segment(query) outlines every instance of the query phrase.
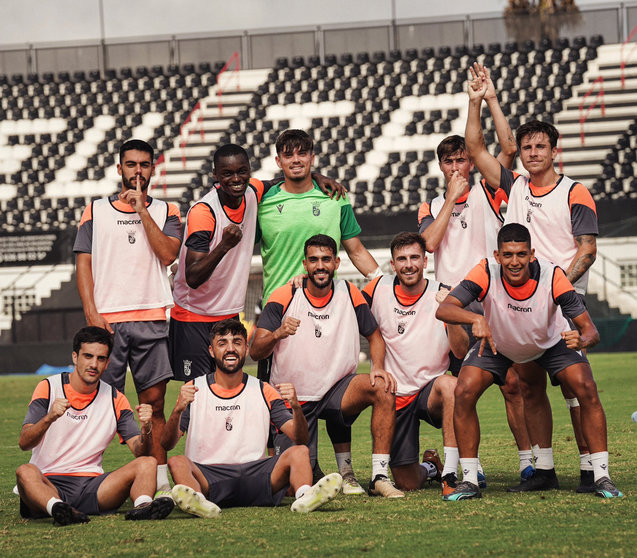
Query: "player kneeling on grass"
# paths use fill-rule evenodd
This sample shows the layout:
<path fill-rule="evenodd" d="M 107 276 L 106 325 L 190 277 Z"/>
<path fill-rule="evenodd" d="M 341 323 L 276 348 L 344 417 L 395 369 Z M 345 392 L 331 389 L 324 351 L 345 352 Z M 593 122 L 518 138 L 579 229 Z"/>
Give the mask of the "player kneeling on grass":
<path fill-rule="evenodd" d="M 172 490 L 173 499 L 183 511 L 201 517 L 210 518 L 220 515 L 220 507 L 247 506 L 274 506 L 280 504 L 290 486 L 297 497 L 291 507 L 292 511 L 303 513 L 312 511 L 335 497 L 341 488 L 342 478 L 338 473 L 327 475 L 311 487 L 312 472 L 307 445 L 295 445 L 276 457 L 264 457 L 271 422 L 297 444 L 305 444 L 308 440 L 308 425 L 291 383 L 277 385 L 280 395 L 273 387 L 243 372 L 247 349 L 247 331 L 237 319 L 228 319 L 214 323 L 210 335 L 210 353 L 216 364 L 216 372 L 199 377 L 183 386 L 162 436 L 162 445 L 168 451 L 174 447 L 181 436 L 188 431 L 184 455 L 171 457 L 167 462 L 175 484 Z"/>
<path fill-rule="evenodd" d="M 145 403 L 136 408 L 141 426 L 141 432 L 136 423 L 129 403 L 124 395 L 100 379 L 107 366 L 113 343 L 111 333 L 99 327 L 85 327 L 76 334 L 73 343 L 73 372 L 54 375 L 40 382 L 34 391 L 20 435 L 19 444 L 22 450 L 32 450 L 31 462 L 20 466 L 16 472 L 22 518 L 36 518 L 52 516 L 59 525 L 89 522 L 89 515 L 115 511 L 130 496 L 136 506 L 125 514 L 128 520 L 163 519 L 173 510 L 174 502 L 168 497 L 152 498 L 156 488 L 157 460 L 149 456 L 152 446 L 152 407 Z M 137 459 L 110 473 L 103 473 L 102 456 L 117 431 Z"/>
<path fill-rule="evenodd" d="M 402 232 L 393 238 L 390 248 L 392 257 L 391 262 L 395 275 L 388 275 L 375 279 L 364 288 L 363 293 L 377 322 L 386 345 L 385 367 L 397 380 L 396 409 L 396 425 L 390 457 L 390 466 L 397 486 L 402 490 L 415 490 L 423 487 L 427 480 L 441 481 L 444 495 L 454 491 L 457 483 L 458 450 L 456 446 L 453 423 L 454 395 L 457 378 L 446 374 L 450 362 L 449 350 L 460 360 L 465 356 L 469 345 L 468 335 L 460 325 L 446 326 L 434 316 L 440 302 L 448 292 L 441 283 L 423 277 L 427 264 L 425 240 L 416 233 Z M 444 468 L 436 450 L 425 450 L 422 461 L 418 464 L 420 420 L 442 429 L 445 460 Z"/>
<path fill-rule="evenodd" d="M 545 260 L 535 258 L 528 229 L 519 223 L 504 225 L 498 235 L 498 249 L 494 251 L 494 258 L 483 259 L 439 306 L 436 316 L 447 323 L 470 324 L 477 341 L 464 360 L 455 392 L 454 423 L 464 480 L 444 500 L 459 500 L 482 496 L 477 483 L 477 459 L 480 434 L 476 405 L 483 392 L 493 383 L 503 384 L 508 369 L 512 363 L 535 362 L 548 373 L 554 385 L 563 384 L 574 392 L 580 403 L 583 430 L 593 463 L 596 495 L 609 498 L 622 496 L 608 476 L 608 456 L 605 417 L 589 363 L 581 350 L 595 345 L 599 340 L 599 335 L 586 309 L 561 268 Z M 525 402 L 526 422 L 550 441 L 550 421 L 544 421 L 543 410 L 535 405 L 542 398 L 533 393 Z M 552 461 L 548 464 L 538 458 L 535 474 L 544 478 L 544 489 L 559 488 Z M 543 370 L 534 378 L 526 378 L 530 392 L 545 391 L 545 378 Z M 463 309 L 475 299 L 482 302 L 486 315 L 482 316 Z M 570 330 L 566 317 L 573 321 L 578 330 Z"/>

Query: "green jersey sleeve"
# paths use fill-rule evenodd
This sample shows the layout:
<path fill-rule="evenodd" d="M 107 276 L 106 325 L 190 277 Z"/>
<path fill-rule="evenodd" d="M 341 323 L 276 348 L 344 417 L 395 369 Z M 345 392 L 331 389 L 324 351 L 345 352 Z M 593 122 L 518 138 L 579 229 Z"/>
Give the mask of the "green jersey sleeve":
<path fill-rule="evenodd" d="M 345 200 L 341 207 L 341 218 L 340 222 L 341 240 L 346 240 L 358 236 L 362 231 L 362 230 L 358 223 L 354 214 L 353 209 L 349 201 Z"/>

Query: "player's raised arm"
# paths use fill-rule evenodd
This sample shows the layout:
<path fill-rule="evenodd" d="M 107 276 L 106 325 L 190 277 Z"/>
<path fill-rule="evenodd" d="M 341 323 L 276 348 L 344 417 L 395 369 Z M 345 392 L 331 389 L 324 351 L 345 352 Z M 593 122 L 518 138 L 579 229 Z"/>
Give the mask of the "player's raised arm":
<path fill-rule="evenodd" d="M 183 385 L 180 390 L 176 404 L 162 432 L 161 443 L 162 447 L 167 451 L 173 449 L 179 440 L 183 433 L 180 429 L 180 423 L 183 412 L 187 409 L 188 405 L 194 401 L 196 392 L 199 390 L 191 381 Z"/>
<path fill-rule="evenodd" d="M 193 289 L 196 289 L 209 279 L 225 255 L 237 245 L 242 239 L 242 230 L 237 224 L 230 224 L 223 229 L 221 242 L 207 254 L 190 249 L 186 252 L 186 262 L 185 276 L 188 286 Z"/>
<path fill-rule="evenodd" d="M 140 424 L 141 434 L 127 440 L 126 443 L 135 457 L 146 456 L 151 454 L 152 444 L 152 406 L 148 404 L 137 405 L 136 410 Z"/>
<path fill-rule="evenodd" d="M 465 135 L 467 153 L 489 185 L 495 188 L 499 187 L 500 181 L 500 162 L 488 152 L 485 144 L 483 132 L 481 127 L 480 114 L 482 102 L 487 91 L 486 75 L 477 68 L 470 68 L 472 79 L 469 80 L 467 89 L 469 97 L 469 104 Z"/>
<path fill-rule="evenodd" d="M 280 430 L 297 445 L 307 444 L 309 440 L 308 424 L 297 397 L 295 389 L 292 383 L 281 383 L 276 386 L 281 396 L 289 405 L 293 415 L 293 418 L 281 426 Z"/>
<path fill-rule="evenodd" d="M 280 327 L 273 331 L 263 328 L 257 328 L 250 351 L 250 355 L 253 360 L 261 360 L 268 357 L 273 351 L 279 340 L 284 339 L 295 334 L 300 324 L 300 320 L 289 316 L 285 317 Z"/>
<path fill-rule="evenodd" d="M 48 413 L 35 424 L 25 424 L 22 428 L 19 438 L 19 446 L 24 452 L 32 449 L 39 444 L 51 425 L 63 415 L 70 406 L 68 399 L 56 398 Z"/>
<path fill-rule="evenodd" d="M 517 145 L 512 131 L 499 103 L 494 83 L 491 79 L 489 69 L 475 62 L 474 67 L 484 75 L 487 87 L 484 99 L 491 113 L 501 150 L 496 159 L 506 168 L 511 169 L 517 150 Z"/>

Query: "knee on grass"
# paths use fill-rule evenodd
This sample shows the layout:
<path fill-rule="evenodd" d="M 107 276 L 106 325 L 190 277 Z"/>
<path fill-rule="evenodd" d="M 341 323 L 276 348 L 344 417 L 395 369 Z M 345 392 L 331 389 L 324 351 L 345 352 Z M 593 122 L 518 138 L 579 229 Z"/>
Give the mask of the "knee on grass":
<path fill-rule="evenodd" d="M 309 466 L 310 460 L 309 448 L 305 445 L 295 445 L 285 450 L 280 456 L 292 465 L 296 465 L 303 464 L 307 463 Z"/>
<path fill-rule="evenodd" d="M 30 482 L 36 481 L 41 478 L 41 474 L 38 468 L 32 464 L 28 463 L 20 465 L 16 471 L 16 480 L 18 485 L 24 486 Z"/>

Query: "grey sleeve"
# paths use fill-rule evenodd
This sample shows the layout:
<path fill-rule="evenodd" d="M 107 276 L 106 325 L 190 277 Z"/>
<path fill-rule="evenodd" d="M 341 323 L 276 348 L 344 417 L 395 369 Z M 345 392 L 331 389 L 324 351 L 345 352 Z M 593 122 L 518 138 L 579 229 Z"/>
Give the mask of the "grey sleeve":
<path fill-rule="evenodd" d="M 141 434 L 138 424 L 135 420 L 133 410 L 126 409 L 121 412 L 119 419 L 117 421 L 117 431 L 121 438 L 123 443 L 132 438 Z"/>
<path fill-rule="evenodd" d="M 29 404 L 27 412 L 25 418 L 23 422 L 23 426 L 27 424 L 36 424 L 40 420 L 47 414 L 48 411 L 49 399 L 40 398 L 39 399 L 35 399 Z"/>
<path fill-rule="evenodd" d="M 93 220 L 86 220 L 78 229 L 73 248 L 73 253 L 85 253 L 92 254 Z"/>
<path fill-rule="evenodd" d="M 509 169 L 505 168 L 504 166 L 500 165 L 501 169 L 500 188 L 502 188 L 508 197 L 510 194 L 512 185 L 515 180 L 515 176 L 513 172 Z"/>
<path fill-rule="evenodd" d="M 482 289 L 479 285 L 471 281 L 464 279 L 448 294 L 458 299 L 462 303 L 464 308 L 472 302 L 479 299 Z"/>
<path fill-rule="evenodd" d="M 272 423 L 276 428 L 280 430 L 281 426 L 293 418 L 293 414 L 291 410 L 287 407 L 282 399 L 274 399 L 271 403 L 270 414 L 270 418 Z"/>

